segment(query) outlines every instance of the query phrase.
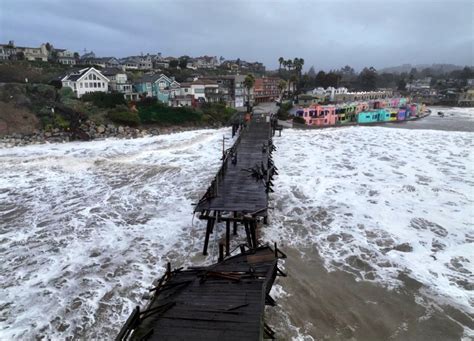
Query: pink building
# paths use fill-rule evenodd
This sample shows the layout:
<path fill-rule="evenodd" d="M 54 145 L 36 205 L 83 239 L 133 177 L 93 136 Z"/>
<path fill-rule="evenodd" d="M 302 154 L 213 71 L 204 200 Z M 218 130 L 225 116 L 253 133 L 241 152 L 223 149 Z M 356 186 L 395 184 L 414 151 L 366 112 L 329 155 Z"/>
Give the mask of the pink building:
<path fill-rule="evenodd" d="M 335 125 L 338 120 L 338 116 L 336 114 L 336 107 L 331 105 L 325 106 L 318 105 L 314 105 L 307 108 L 301 108 L 296 111 L 296 115 L 303 118 L 306 124 L 316 126 L 322 126 Z"/>

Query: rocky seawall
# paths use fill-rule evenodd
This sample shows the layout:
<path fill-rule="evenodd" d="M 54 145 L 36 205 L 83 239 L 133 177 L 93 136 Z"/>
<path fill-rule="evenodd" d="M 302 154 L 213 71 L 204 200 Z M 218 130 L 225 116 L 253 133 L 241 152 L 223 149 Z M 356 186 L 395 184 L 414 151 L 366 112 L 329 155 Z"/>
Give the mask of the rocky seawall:
<path fill-rule="evenodd" d="M 127 126 L 109 124 L 105 125 L 101 124 L 99 125 L 91 121 L 86 121 L 79 127 L 79 131 L 63 130 L 57 128 L 50 130 L 36 130 L 30 134 L 14 133 L 0 137 L 0 148 L 5 148 L 35 144 L 56 143 L 63 143 L 75 140 L 81 140 L 85 141 L 92 140 L 98 140 L 111 138 L 126 139 L 133 139 L 143 137 L 149 135 L 160 135 L 180 132 L 198 129 L 215 128 L 215 127 L 176 126 L 166 127 L 152 127 L 139 129 Z"/>

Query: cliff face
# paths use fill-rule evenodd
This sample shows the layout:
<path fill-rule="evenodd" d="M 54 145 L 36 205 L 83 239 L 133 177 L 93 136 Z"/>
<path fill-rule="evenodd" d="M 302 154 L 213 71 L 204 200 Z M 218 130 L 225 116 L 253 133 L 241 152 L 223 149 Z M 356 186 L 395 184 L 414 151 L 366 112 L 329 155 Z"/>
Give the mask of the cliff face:
<path fill-rule="evenodd" d="M 0 84 L 0 136 L 13 133 L 26 134 L 31 134 L 37 129 L 41 128 L 41 124 L 38 113 L 46 111 L 49 104 L 54 103 L 56 93 L 54 87 L 46 85 L 39 85 L 39 86 L 27 84 L 10 83 L 10 84 Z"/>
<path fill-rule="evenodd" d="M 13 103 L 8 103 L 0 101 L 0 136 L 14 134 L 14 133 L 25 134 L 32 134 L 36 130 L 40 128 L 41 126 L 40 122 L 34 113 L 32 113 L 29 109 L 25 107 L 17 106 Z"/>

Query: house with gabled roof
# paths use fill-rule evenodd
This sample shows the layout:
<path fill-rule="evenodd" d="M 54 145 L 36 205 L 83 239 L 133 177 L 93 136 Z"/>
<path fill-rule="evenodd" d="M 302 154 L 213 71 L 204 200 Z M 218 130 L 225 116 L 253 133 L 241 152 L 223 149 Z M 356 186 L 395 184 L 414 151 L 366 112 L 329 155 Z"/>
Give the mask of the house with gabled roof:
<path fill-rule="evenodd" d="M 68 87 L 72 89 L 78 98 L 82 97 L 84 94 L 94 92 L 108 92 L 109 79 L 103 75 L 100 71 L 92 67 L 91 67 L 71 72 L 64 76 L 61 80 L 63 87 Z"/>
<path fill-rule="evenodd" d="M 146 74 L 141 78 L 135 82 L 135 88 L 137 92 L 146 97 L 155 97 L 160 101 L 164 103 L 169 103 L 170 99 L 179 94 L 180 84 L 173 79 L 175 78 L 170 78 L 163 74 Z"/>

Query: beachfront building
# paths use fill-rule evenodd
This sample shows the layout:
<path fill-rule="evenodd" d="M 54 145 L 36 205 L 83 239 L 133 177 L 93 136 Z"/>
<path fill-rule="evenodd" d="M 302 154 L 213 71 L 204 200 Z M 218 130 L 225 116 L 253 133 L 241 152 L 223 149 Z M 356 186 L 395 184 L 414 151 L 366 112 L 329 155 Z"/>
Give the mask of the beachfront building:
<path fill-rule="evenodd" d="M 138 80 L 134 84 L 136 91 L 141 95 L 145 97 L 153 97 L 161 102 L 165 103 L 169 103 L 172 98 L 179 95 L 180 89 L 180 84 L 174 80 L 174 78 L 170 78 L 163 74 L 145 74 Z"/>
<path fill-rule="evenodd" d="M 338 116 L 336 114 L 336 107 L 332 105 L 324 106 L 319 105 L 315 105 L 310 107 L 298 109 L 296 112 L 296 116 L 302 117 L 307 125 L 316 126 L 324 126 L 335 125 L 338 120 Z"/>
<path fill-rule="evenodd" d="M 407 98 L 402 97 L 398 98 L 380 99 L 368 101 L 351 102 L 342 104 L 321 105 L 317 104 L 313 104 L 297 109 L 295 115 L 304 118 L 306 125 L 319 126 L 328 126 L 338 124 L 345 124 L 353 122 L 362 123 L 369 123 L 405 120 L 424 111 L 425 109 L 424 105 L 414 104 L 410 104 Z"/>
<path fill-rule="evenodd" d="M 85 68 L 78 71 L 75 71 L 68 74 L 61 79 L 62 85 L 64 87 L 68 87 L 72 89 L 78 98 L 82 97 L 84 94 L 94 92 L 108 92 L 109 79 L 105 76 L 98 70 L 92 67 L 88 67 L 90 68 Z"/>
<path fill-rule="evenodd" d="M 254 97 L 254 103 L 270 102 L 274 101 L 278 99 L 280 95 L 280 91 L 278 86 L 281 78 L 273 77 L 262 77 L 257 79 L 256 77 L 253 91 Z"/>

